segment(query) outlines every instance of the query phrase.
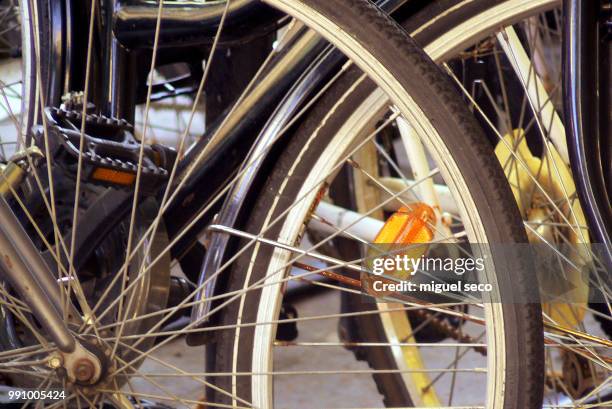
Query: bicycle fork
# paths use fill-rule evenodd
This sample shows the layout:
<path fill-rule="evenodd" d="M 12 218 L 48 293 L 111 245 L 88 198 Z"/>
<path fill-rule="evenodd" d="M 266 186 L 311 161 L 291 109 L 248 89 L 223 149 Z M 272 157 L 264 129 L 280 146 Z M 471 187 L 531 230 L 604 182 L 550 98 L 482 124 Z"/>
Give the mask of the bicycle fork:
<path fill-rule="evenodd" d="M 60 352 L 61 357 L 53 356 L 55 363 L 60 358 L 59 365 L 52 366 L 64 366 L 69 377 L 75 382 L 90 384 L 95 382 L 100 378 L 102 365 L 98 357 L 82 345 L 69 330 L 67 322 L 63 318 L 59 285 L 53 274 L 21 225 L 4 198 L 0 196 L 0 265 L 0 272 L 2 277 L 6 277 L 14 290 L 19 294 L 20 298 L 29 308 L 43 328 L 49 338 L 55 345 Z M 77 318 L 81 316 L 70 300 L 67 300 L 68 312 L 69 317 Z"/>

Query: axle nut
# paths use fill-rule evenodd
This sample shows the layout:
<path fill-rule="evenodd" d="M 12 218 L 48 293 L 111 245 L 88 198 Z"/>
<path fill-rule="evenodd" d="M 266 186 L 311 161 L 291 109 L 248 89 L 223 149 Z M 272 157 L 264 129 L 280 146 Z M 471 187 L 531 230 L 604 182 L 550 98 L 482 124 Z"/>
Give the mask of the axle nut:
<path fill-rule="evenodd" d="M 54 356 L 50 358 L 48 362 L 48 366 L 53 369 L 58 369 L 62 364 L 62 359 L 58 356 Z"/>
<path fill-rule="evenodd" d="M 90 381 L 94 377 L 95 373 L 95 366 L 90 360 L 86 359 L 80 359 L 75 363 L 74 370 L 74 374 L 77 381 L 84 383 Z"/>

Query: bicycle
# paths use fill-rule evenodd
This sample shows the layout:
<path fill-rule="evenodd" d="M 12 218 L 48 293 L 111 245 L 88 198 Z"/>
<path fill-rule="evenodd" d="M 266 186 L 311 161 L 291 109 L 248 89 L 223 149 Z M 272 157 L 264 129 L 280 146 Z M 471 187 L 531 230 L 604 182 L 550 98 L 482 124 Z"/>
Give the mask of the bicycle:
<path fill-rule="evenodd" d="M 70 14 L 66 29 L 27 34 L 42 42 L 24 54 L 35 62 L 60 60 L 69 74 L 54 72 L 55 67 L 30 69 L 30 99 L 38 100 L 16 129 L 24 147 L 36 145 L 11 159 L 6 196 L 2 217 L 13 230 L 1 247 L 26 255 L 19 278 L 35 276 L 28 291 L 39 288 L 42 305 L 27 301 L 26 290 L 4 264 L 11 286 L 3 289 L 7 344 L 3 346 L 5 360 L 31 371 L 3 369 L 11 384 L 31 388 L 29 376 L 46 365 L 56 384 L 72 391 L 67 404 L 96 405 L 102 398 L 116 406 L 147 406 L 147 399 L 214 406 L 273 406 L 273 382 L 284 382 L 279 378 L 350 373 L 372 375 L 387 405 L 452 406 L 455 383 L 472 382 L 485 372 L 487 379 L 475 404 L 490 407 L 540 407 L 545 374 L 540 301 L 525 262 L 498 258 L 482 280 L 498 285 L 502 302 L 425 304 L 412 301 L 359 303 L 350 285 L 352 260 L 362 259 L 361 242 L 370 241 L 397 206 L 420 202 L 439 205 L 427 227 L 438 242 L 519 243 L 527 240 L 516 198 L 485 134 L 450 84 L 397 27 L 362 2 L 272 2 L 286 13 L 318 29 L 341 53 L 305 27 L 260 4 L 237 0 L 230 2 L 174 3 L 122 3 L 79 9 L 53 3 L 48 13 L 33 12 L 34 20 L 47 29 Z M 274 348 L 316 348 L 350 347 L 372 370 L 275 371 L 272 365 Z M 300 320 L 282 303 L 285 284 L 298 279 L 343 293 L 341 313 Z M 192 97 L 185 127 L 176 132 L 176 153 L 161 144 L 147 144 L 152 102 Z M 607 359 L 582 340 L 590 334 L 556 317 L 547 323 L 547 345 L 573 351 L 579 368 L 586 352 L 606 369 Z M 150 353 L 185 335 L 191 345 L 206 343 L 206 371 L 189 373 Z M 536 2 L 516 13 L 510 0 L 499 5 L 487 4 L 482 14 L 506 6 L 512 11 L 431 57 L 441 61 L 496 26 L 554 6 L 556 2 Z M 339 317 L 342 338 L 337 342 L 293 342 L 293 324 Z M 174 377 L 187 378 L 207 394 L 205 399 L 179 397 L 144 369 L 148 360 L 175 371 Z M 422 352 L 428 348 L 447 348 L 463 354 L 481 351 L 473 368 L 428 368 Z M 545 382 L 581 404 L 593 398 L 601 404 L 606 381 L 568 392 L 567 381 L 548 373 Z M 306 255 L 325 258 L 326 268 L 304 263 L 299 244 L 304 233 L 313 243 Z M 207 111 L 202 138 L 189 129 L 199 109 Z M 232 78 L 227 96 L 222 77 L 233 70 L 232 61 L 238 61 L 245 78 Z M 84 70 L 69 54 L 110 63 Z M 61 352 L 49 355 L 35 348 L 49 336 Z M 166 396 L 140 391 L 132 383 L 139 377 Z M 192 316 L 187 326 L 163 328 L 186 313 Z M 397 140 L 403 141 L 408 163 L 399 164 Z M 381 4 L 387 11 L 402 10 L 400 2 L 388 1 Z M 447 392 L 438 392 L 441 374 L 452 383 Z M 356 217 L 343 225 L 337 216 L 351 210 Z M 316 4 L 328 17 L 322 25 L 312 7 Z M 467 323 L 478 323 L 479 336 L 469 336 Z M 531 219 L 534 234 L 540 234 L 542 219 Z M 423 27 L 444 32 L 444 25 L 424 22 Z M 320 273 L 335 280 L 331 283 L 311 280 Z M 590 343 L 606 346 L 605 339 L 591 335 Z M 409 89 L 390 107 L 386 99 Z M 287 31 L 275 44 L 273 35 L 280 27 Z M 571 346 L 557 336 L 563 333 L 579 346 Z M 44 320 L 28 320 L 29 309 Z M 41 356 L 39 364 L 18 361 Z M 206 89 L 205 108 L 197 104 Z M 495 272 L 512 271 L 514 280 Z M 216 51 L 218 47 L 231 50 L 231 56 Z M 75 365 L 77 354 L 88 364 Z M 68 350 L 75 339 L 78 354 Z M 78 17 L 91 23 L 79 28 Z M 267 60 L 261 50 L 274 50 Z M 450 336 L 456 343 L 438 342 Z M 178 263 L 185 276 L 175 273 Z"/>

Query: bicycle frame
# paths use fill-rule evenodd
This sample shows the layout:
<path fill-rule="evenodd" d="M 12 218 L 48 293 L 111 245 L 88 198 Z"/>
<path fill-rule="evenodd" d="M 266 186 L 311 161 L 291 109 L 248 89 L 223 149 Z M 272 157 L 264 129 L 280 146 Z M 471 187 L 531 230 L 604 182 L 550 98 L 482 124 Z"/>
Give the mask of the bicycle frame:
<path fill-rule="evenodd" d="M 563 92 L 568 134 L 568 145 L 573 173 L 577 186 L 581 204 L 585 210 L 591 233 L 599 243 L 603 243 L 605 249 L 602 253 L 603 260 L 609 271 L 612 266 L 612 209 L 610 205 L 612 197 L 612 178 L 610 174 L 611 119 L 610 114 L 611 99 L 610 94 L 611 80 L 610 76 L 611 64 L 610 39 L 605 39 L 606 24 L 611 25 L 610 21 L 601 21 L 603 14 L 599 8 L 603 6 L 595 1 L 575 1 L 565 0 L 566 21 L 564 29 L 563 65 L 564 71 Z"/>

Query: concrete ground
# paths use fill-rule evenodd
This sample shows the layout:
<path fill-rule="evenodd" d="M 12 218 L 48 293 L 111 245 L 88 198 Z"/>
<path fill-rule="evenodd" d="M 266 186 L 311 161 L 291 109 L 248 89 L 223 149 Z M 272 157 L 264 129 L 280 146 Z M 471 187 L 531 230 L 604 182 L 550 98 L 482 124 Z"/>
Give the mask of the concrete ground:
<path fill-rule="evenodd" d="M 277 376 L 274 383 L 275 407 L 281 409 L 346 408 L 383 408 L 382 397 L 377 390 L 370 374 L 352 374 L 288 375 Z M 275 347 L 274 360 L 274 371 L 303 371 L 307 370 L 350 371 L 363 371 L 369 369 L 365 362 L 356 360 L 353 353 L 339 346 L 293 346 L 289 347 Z M 160 349 L 155 355 L 188 372 L 198 373 L 204 370 L 204 347 L 187 347 L 183 339 L 177 339 Z M 154 386 L 149 382 L 134 382 L 134 388 L 153 394 L 165 394 L 159 386 L 176 393 L 181 399 L 202 400 L 203 383 L 181 377 L 165 378 L 154 378 L 158 386 Z M 310 297 L 303 297 L 293 304 L 297 309 L 300 317 L 315 316 L 339 312 L 340 297 L 338 291 L 318 292 Z M 474 405 L 484 393 L 486 385 L 484 374 L 462 374 L 455 379 L 455 389 L 452 405 Z M 340 341 L 336 331 L 338 319 L 327 319 L 300 322 L 298 342 L 321 342 L 332 343 Z M 427 368 L 442 368 L 452 361 L 455 348 L 426 348 L 421 352 Z M 487 358 L 470 349 L 462 359 L 459 368 L 485 367 Z M 447 399 L 453 377 L 448 373 L 435 382 L 438 393 Z M 143 372 L 176 372 L 148 359 L 143 366 Z M 586 323 L 590 332 L 602 336 L 601 330 L 591 319 Z M 554 398 L 549 395 L 550 403 L 561 404 L 572 404 L 567 398 Z M 473 334 L 483 331 L 466 324 L 465 331 Z M 446 400 L 442 405 L 450 404 Z"/>
<path fill-rule="evenodd" d="M 382 397 L 376 387 L 370 374 L 346 373 L 345 374 L 305 375 L 282 375 L 275 378 L 274 391 L 277 408 L 305 409 L 322 408 L 383 408 Z M 335 371 L 365 371 L 369 369 L 365 362 L 356 360 L 354 354 L 340 346 L 300 346 L 282 347 L 275 347 L 274 359 L 275 371 L 290 372 L 312 370 Z M 204 367 L 204 348 L 187 347 L 183 339 L 177 339 L 160 349 L 155 355 L 189 372 L 202 372 Z M 317 293 L 311 297 L 306 297 L 293 304 L 297 309 L 300 317 L 314 316 L 337 313 L 340 309 L 340 297 L 337 291 Z M 298 342 L 338 342 L 337 319 L 328 319 L 300 322 Z M 474 403 L 483 392 L 484 376 L 480 374 L 462 375 L 464 382 L 456 382 L 453 404 Z M 201 399 L 203 388 L 201 383 L 183 378 L 154 378 L 156 382 L 184 399 Z M 441 364 L 450 362 L 455 349 L 448 348 L 447 354 L 438 348 L 422 352 L 428 368 L 440 368 Z M 484 358 L 469 351 L 462 366 L 474 367 L 484 365 Z M 174 372 L 148 359 L 141 372 Z M 160 388 L 143 381 L 134 383 L 135 389 L 146 390 L 152 394 L 164 394 Z M 451 375 L 445 375 L 435 384 L 441 390 L 447 390 L 452 380 Z"/>

